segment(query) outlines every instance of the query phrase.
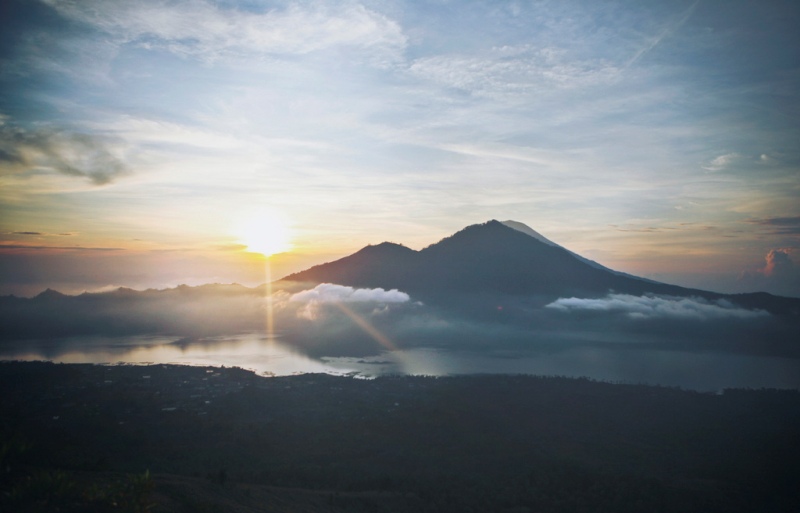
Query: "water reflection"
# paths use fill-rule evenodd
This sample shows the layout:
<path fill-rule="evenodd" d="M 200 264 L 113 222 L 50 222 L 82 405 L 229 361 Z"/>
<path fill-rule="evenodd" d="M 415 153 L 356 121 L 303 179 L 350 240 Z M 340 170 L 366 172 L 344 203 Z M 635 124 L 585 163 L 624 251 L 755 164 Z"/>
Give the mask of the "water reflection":
<path fill-rule="evenodd" d="M 61 363 L 80 363 L 113 364 L 117 363 L 140 364 L 148 363 L 214 366 L 235 366 L 256 371 L 261 374 L 278 376 L 305 373 L 347 373 L 356 371 L 343 366 L 334 368 L 295 351 L 277 340 L 262 333 L 251 333 L 228 336 L 193 339 L 180 339 L 164 336 L 106 337 L 81 337 L 29 342 L 20 342 L 10 347 L 0 347 L 0 360 L 48 360 Z"/>
<path fill-rule="evenodd" d="M 390 374 L 431 375 L 435 376 L 484 373 L 584 376 L 603 381 L 658 384 L 700 390 L 714 391 L 732 387 L 760 388 L 765 387 L 800 389 L 800 362 L 794 359 L 719 353 L 704 353 L 638 348 L 625 349 L 591 346 L 567 346 L 546 350 L 481 352 L 423 348 L 385 352 L 377 356 L 360 358 L 330 357 L 317 360 L 295 351 L 278 337 L 270 337 L 262 332 L 188 340 L 164 336 L 144 336 L 115 338 L 87 337 L 16 343 L 0 347 L 0 360 L 48 360 L 67 363 L 168 363 L 189 365 L 236 366 L 253 370 L 260 374 L 281 376 L 302 373 L 350 374 L 368 377 Z"/>
<path fill-rule="evenodd" d="M 787 388 L 800 389 L 800 361 L 788 358 L 764 357 L 722 353 L 704 353 L 650 349 L 612 349 L 604 347 L 574 346 L 562 350 L 542 352 L 536 351 L 477 353 L 473 351 L 447 351 L 436 349 L 419 349 L 389 353 L 373 358 L 325 358 L 324 362 L 333 367 L 342 366 L 356 369 L 360 374 L 374 376 L 384 374 L 420 374 L 437 376 L 467 374 L 529 374 L 553 376 L 587 377 L 598 380 L 611 382 L 656 384 L 705 391 L 717 391 L 727 388 Z"/>

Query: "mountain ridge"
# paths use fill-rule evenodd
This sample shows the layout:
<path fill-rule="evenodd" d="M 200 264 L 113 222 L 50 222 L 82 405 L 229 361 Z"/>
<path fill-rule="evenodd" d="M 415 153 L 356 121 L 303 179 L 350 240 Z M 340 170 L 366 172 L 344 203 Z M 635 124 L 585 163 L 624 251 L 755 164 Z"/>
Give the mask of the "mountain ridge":
<path fill-rule="evenodd" d="M 349 256 L 288 275 L 280 282 L 328 282 L 351 286 L 393 288 L 424 296 L 438 296 L 448 293 L 492 293 L 557 297 L 576 295 L 599 296 L 614 292 L 640 295 L 646 293 L 678 295 L 697 295 L 709 298 L 720 298 L 723 294 L 661 283 L 614 271 L 582 257 L 541 236 L 537 237 L 496 220 L 491 220 L 486 223 L 471 225 L 418 251 L 396 245 L 368 246 Z M 378 255 L 391 257 L 386 261 L 370 258 Z"/>
<path fill-rule="evenodd" d="M 637 279 L 643 281 L 654 283 L 659 283 L 659 282 L 620 271 L 613 270 L 597 262 L 582 256 L 548 239 L 539 233 L 523 223 L 511 220 L 500 222 L 509 227 L 531 236 L 549 245 L 562 248 L 569 252 L 574 257 L 590 266 L 608 271 L 618 275 Z"/>
<path fill-rule="evenodd" d="M 232 284 L 212 284 L 140 291 L 125 289 L 69 296 L 49 290 L 33 298 L 0 297 L 0 340 L 46 339 L 79 336 L 122 336 L 158 333 L 183 338 L 199 338 L 264 330 L 266 295 L 274 291 L 282 335 L 312 355 L 370 354 L 376 343 L 368 329 L 326 309 L 325 302 L 314 304 L 293 299 L 295 293 L 307 291 L 306 298 L 326 292 L 312 289 L 324 283 L 363 289 L 399 290 L 411 300 L 386 307 L 367 302 L 341 306 L 360 311 L 400 348 L 429 344 L 484 348 L 484 344 L 523 348 L 534 342 L 611 343 L 626 341 L 692 349 L 704 348 L 796 358 L 800 353 L 797 338 L 800 319 L 800 300 L 761 293 L 727 295 L 637 279 L 590 265 L 571 252 L 495 221 L 470 226 L 420 250 L 389 242 L 368 246 L 336 261 L 325 263 L 255 288 Z"/>
<path fill-rule="evenodd" d="M 351 255 L 288 275 L 274 282 L 271 288 L 293 293 L 324 282 L 361 288 L 398 289 L 419 300 L 445 304 L 471 297 L 483 302 L 496 301 L 498 296 L 514 296 L 529 303 L 543 305 L 560 298 L 600 298 L 612 293 L 640 296 L 649 294 L 682 297 L 698 297 L 713 301 L 724 299 L 749 309 L 762 309 L 774 314 L 800 316 L 800 298 L 776 296 L 765 292 L 726 294 L 662 283 L 612 270 L 585 258 L 551 241 L 518 221 L 492 221 L 471 225 L 420 250 L 392 242 L 367 245 Z M 184 285 L 169 289 L 151 289 L 140 291 L 123 287 L 99 292 L 86 292 L 75 296 L 48 289 L 31 298 L 0 296 L 6 305 L 30 301 L 43 304 L 98 300 L 102 297 L 135 300 L 146 297 L 161 298 L 184 296 L 247 295 L 266 293 L 266 285 L 250 288 L 242 285 L 217 283 L 191 287 Z"/>

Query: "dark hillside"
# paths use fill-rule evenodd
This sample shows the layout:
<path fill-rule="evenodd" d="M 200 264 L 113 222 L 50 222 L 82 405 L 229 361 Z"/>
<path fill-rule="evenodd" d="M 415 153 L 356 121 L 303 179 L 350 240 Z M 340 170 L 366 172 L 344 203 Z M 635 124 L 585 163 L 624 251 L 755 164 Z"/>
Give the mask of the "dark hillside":
<path fill-rule="evenodd" d="M 520 299 L 538 307 L 562 297 L 599 298 L 611 293 L 639 296 L 650 294 L 679 297 L 697 297 L 712 301 L 725 300 L 745 308 L 764 310 L 774 314 L 796 320 L 800 315 L 800 299 L 780 297 L 764 293 L 730 295 L 666 284 L 611 270 L 560 247 L 500 222 L 493 220 L 483 224 L 472 225 L 419 251 L 389 243 L 366 247 L 352 255 L 287 276 L 275 285 L 293 291 L 325 282 L 358 287 L 397 289 L 409 293 L 415 298 L 448 309 L 472 313 L 484 310 L 486 306 Z"/>
<path fill-rule="evenodd" d="M 671 294 L 690 292 L 682 288 L 625 277 L 587 265 L 563 248 L 546 244 L 530 236 L 508 227 L 497 221 L 491 221 L 481 225 L 473 225 L 421 251 L 421 259 L 424 263 L 420 285 L 429 284 L 442 290 L 512 294 L 543 295 L 554 297 L 566 297 L 574 295 L 606 295 L 610 290 L 634 294 L 649 292 Z"/>
<path fill-rule="evenodd" d="M 397 288 L 413 280 L 413 275 L 418 263 L 418 252 L 401 245 L 385 242 L 380 244 L 367 246 L 355 253 L 336 261 L 314 266 L 307 270 L 287 276 L 280 282 L 333 283 L 358 287 L 380 287 L 386 289 Z"/>
<path fill-rule="evenodd" d="M 51 504 L 94 482 L 106 482 L 109 475 L 131 474 L 134 481 L 150 470 L 159 511 L 416 511 L 684 512 L 795 511 L 800 507 L 800 394 L 796 391 L 730 390 L 718 395 L 647 386 L 619 385 L 577 379 L 512 376 L 482 376 L 453 378 L 391 377 L 367 380 L 319 375 L 264 379 L 241 369 L 158 366 L 143 367 L 1 363 L 0 368 L 0 414 L 3 422 L 3 511 L 12 511 L 50 484 L 56 472 L 64 487 L 53 490 Z"/>
<path fill-rule="evenodd" d="M 389 243 L 366 247 L 353 255 L 285 277 L 282 282 L 334 283 L 362 287 L 396 288 L 423 298 L 438 298 L 456 294 L 490 295 L 503 294 L 538 296 L 550 298 L 577 296 L 602 296 L 612 291 L 637 295 L 648 293 L 675 295 L 699 295 L 707 297 L 721 297 L 717 294 L 658 283 L 621 274 L 587 264 L 563 248 L 547 244 L 497 221 L 490 221 L 484 224 L 470 226 L 418 252 Z"/>

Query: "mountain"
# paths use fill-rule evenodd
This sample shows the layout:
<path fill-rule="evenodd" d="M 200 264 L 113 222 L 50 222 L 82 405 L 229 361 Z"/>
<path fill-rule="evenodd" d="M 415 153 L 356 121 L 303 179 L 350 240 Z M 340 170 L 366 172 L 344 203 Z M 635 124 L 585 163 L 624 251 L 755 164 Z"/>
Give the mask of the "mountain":
<path fill-rule="evenodd" d="M 575 296 L 600 298 L 611 291 L 637 295 L 648 293 L 682 296 L 692 295 L 718 299 L 721 294 L 664 284 L 613 271 L 557 245 L 521 223 L 510 221 L 503 223 L 493 220 L 483 224 L 468 226 L 459 232 L 419 251 L 390 243 L 368 246 L 355 254 L 284 277 L 282 282 L 322 283 L 327 282 L 358 287 L 396 288 L 422 298 L 435 298 L 455 294 L 499 294 L 550 298 Z"/>
<path fill-rule="evenodd" d="M 172 289 L 137 291 L 128 289 L 68 296 L 49 290 L 34 298 L 0 297 L 0 340 L 62 339 L 66 337 L 158 334 L 184 339 L 198 339 L 265 329 L 264 293 L 276 290 L 274 317 L 283 338 L 310 354 L 327 356 L 369 354 L 377 348 L 373 333 L 378 329 L 397 347 L 433 346 L 483 347 L 487 340 L 498 347 L 526 347 L 533 342 L 616 343 L 626 341 L 684 348 L 733 351 L 796 358 L 800 355 L 800 299 L 784 298 L 763 293 L 727 295 L 659 283 L 616 272 L 579 256 L 523 226 L 492 221 L 468 227 L 419 251 L 390 242 L 367 246 L 349 256 L 287 276 L 268 287 L 249 288 L 233 284 L 212 284 L 195 287 L 181 286 Z M 370 304 L 344 305 L 343 311 L 366 316 L 375 326 L 367 330 L 349 315 L 330 314 L 327 307 L 294 300 L 291 293 L 313 288 L 322 282 L 361 288 L 400 289 L 413 299 L 382 310 Z M 630 296 L 607 297 L 611 292 Z M 641 297 L 649 294 L 668 297 Z"/>
<path fill-rule="evenodd" d="M 506 221 L 502 221 L 501 223 L 506 226 L 526 234 L 548 245 L 556 247 L 562 247 L 548 239 L 539 233 L 523 223 L 511 220 Z"/>
<path fill-rule="evenodd" d="M 501 222 L 503 224 L 537 239 L 546 244 L 564 249 L 570 253 L 574 257 L 580 261 L 592 267 L 610 272 L 620 276 L 624 276 L 653 283 L 659 283 L 645 278 L 643 278 L 634 276 L 627 273 L 612 270 L 596 262 L 571 251 L 551 241 L 531 228 L 524 224 L 516 221 L 509 220 Z"/>
<path fill-rule="evenodd" d="M 412 277 L 412 272 L 417 266 L 418 252 L 404 246 L 388 242 L 384 242 L 377 245 L 369 245 L 349 256 L 336 261 L 316 266 L 304 271 L 287 276 L 279 281 L 284 282 L 321 283 L 328 282 L 357 287 L 380 287 L 388 289 L 398 288 L 401 283 L 406 284 Z"/>

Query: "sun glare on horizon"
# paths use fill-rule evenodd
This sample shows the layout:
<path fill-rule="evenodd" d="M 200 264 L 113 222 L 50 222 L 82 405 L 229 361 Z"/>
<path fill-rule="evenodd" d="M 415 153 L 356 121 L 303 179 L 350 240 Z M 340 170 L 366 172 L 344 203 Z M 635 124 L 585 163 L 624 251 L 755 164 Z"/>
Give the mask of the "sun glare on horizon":
<path fill-rule="evenodd" d="M 260 254 L 266 257 L 288 251 L 292 248 L 291 239 L 291 231 L 288 223 L 284 217 L 276 213 L 268 211 L 260 211 L 247 216 L 240 224 L 236 232 L 237 237 L 247 247 L 247 251 Z"/>

